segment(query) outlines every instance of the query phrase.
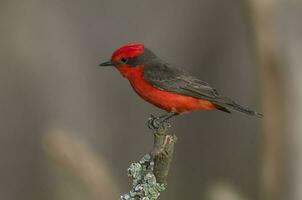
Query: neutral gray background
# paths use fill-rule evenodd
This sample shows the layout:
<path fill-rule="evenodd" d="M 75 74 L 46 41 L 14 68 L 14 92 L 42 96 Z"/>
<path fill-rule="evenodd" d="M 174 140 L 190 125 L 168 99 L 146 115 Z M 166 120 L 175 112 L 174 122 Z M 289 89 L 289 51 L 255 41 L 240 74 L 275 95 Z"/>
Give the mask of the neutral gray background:
<path fill-rule="evenodd" d="M 0 199 L 6 200 L 27 199 L 60 199 L 57 194 L 58 182 L 62 181 L 49 165 L 54 165 L 45 152 L 42 141 L 46 133 L 53 128 L 67 130 L 86 141 L 96 153 L 105 159 L 117 183 L 117 187 L 120 194 L 127 192 L 130 186 L 130 182 L 126 175 L 126 170 L 130 162 L 137 160 L 145 153 L 149 151 L 152 145 L 152 136 L 145 124 L 149 115 L 160 113 L 160 110 L 144 102 L 133 92 L 128 83 L 113 69 L 98 69 L 97 64 L 110 58 L 112 51 L 120 45 L 129 42 L 143 42 L 159 56 L 170 63 L 180 66 L 213 85 L 221 92 L 233 98 L 244 105 L 260 110 L 258 71 L 255 62 L 247 19 L 240 0 L 221 1 L 217 0 L 188 1 L 172 0 L 160 1 L 133 0 L 129 1 L 105 0 L 91 0 L 87 1 L 73 0 L 54 0 L 50 1 L 34 0 L 21 1 L 13 0 L 1 0 L 0 5 L 0 91 Z M 236 113 L 230 115 L 217 111 L 204 111 L 181 116 L 173 120 L 173 130 L 179 138 L 169 180 L 168 190 L 162 195 L 162 199 L 200 199 L 217 182 L 230 185 L 249 199 L 259 199 L 260 126 L 261 120 Z"/>

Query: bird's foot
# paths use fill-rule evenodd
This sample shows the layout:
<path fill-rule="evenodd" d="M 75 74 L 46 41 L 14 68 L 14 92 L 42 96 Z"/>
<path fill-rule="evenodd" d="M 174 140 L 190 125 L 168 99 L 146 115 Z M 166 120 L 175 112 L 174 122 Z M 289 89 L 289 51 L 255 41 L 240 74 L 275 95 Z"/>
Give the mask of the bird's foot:
<path fill-rule="evenodd" d="M 168 120 L 164 117 L 156 117 L 153 115 L 151 115 L 148 120 L 148 128 L 152 130 L 156 130 L 160 129 L 160 128 L 165 130 L 171 127 L 171 125 Z"/>

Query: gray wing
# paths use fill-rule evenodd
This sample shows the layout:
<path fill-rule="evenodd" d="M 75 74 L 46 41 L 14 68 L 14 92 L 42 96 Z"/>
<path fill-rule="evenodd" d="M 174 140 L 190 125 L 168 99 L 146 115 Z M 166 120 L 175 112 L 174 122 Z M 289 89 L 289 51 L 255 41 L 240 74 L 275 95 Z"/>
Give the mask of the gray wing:
<path fill-rule="evenodd" d="M 155 87 L 159 88 L 159 89 L 168 91 L 183 95 L 201 99 L 207 100 L 217 105 L 217 108 L 224 111 L 229 112 L 228 109 L 236 110 L 237 111 L 252 115 L 263 116 L 256 112 L 242 106 L 238 104 L 230 98 L 220 95 L 215 88 L 212 87 L 207 83 L 198 79 L 179 69 L 172 67 L 165 63 L 155 60 L 145 66 L 143 73 L 145 80 L 146 80 Z"/>
<path fill-rule="evenodd" d="M 145 79 L 154 86 L 160 89 L 180 94 L 197 98 L 204 99 L 214 102 L 225 101 L 223 97 L 218 93 L 216 89 L 212 87 L 207 83 L 196 78 L 177 68 L 173 68 L 165 64 L 161 63 L 151 67 L 150 66 L 146 66 L 143 73 Z"/>

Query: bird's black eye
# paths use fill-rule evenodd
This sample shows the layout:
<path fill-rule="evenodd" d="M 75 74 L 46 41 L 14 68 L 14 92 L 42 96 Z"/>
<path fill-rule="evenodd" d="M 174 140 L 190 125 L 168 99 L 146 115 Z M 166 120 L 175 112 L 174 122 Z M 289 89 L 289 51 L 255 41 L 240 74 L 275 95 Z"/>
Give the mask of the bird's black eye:
<path fill-rule="evenodd" d="M 128 59 L 124 57 L 122 57 L 121 60 L 122 63 L 126 63 Z"/>

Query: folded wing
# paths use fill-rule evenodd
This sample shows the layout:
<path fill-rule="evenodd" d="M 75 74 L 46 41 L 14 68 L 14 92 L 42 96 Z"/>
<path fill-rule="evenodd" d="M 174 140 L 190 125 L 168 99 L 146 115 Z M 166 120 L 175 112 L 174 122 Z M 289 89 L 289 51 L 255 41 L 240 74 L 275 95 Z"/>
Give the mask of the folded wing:
<path fill-rule="evenodd" d="M 196 98 L 200 99 L 204 99 L 209 101 L 217 105 L 217 108 L 226 112 L 229 112 L 228 108 L 229 109 L 241 112 L 246 114 L 255 116 L 262 117 L 263 115 L 240 105 L 231 99 L 227 97 L 220 95 L 215 88 L 211 87 L 209 84 L 194 77 L 179 69 L 171 67 L 171 66 L 158 60 L 154 60 L 145 66 L 143 74 L 145 79 L 146 80 L 155 87 L 164 90 Z"/>

